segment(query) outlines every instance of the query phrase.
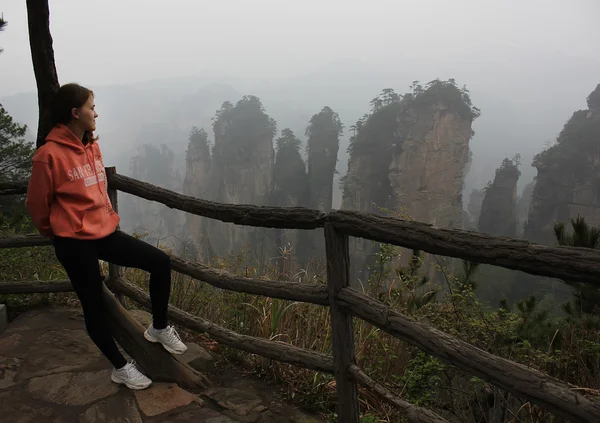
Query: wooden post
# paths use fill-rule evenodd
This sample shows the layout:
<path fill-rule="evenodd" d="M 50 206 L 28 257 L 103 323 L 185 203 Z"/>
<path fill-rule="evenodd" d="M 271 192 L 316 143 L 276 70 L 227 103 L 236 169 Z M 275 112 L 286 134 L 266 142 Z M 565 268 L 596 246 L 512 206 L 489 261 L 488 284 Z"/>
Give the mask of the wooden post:
<path fill-rule="evenodd" d="M 118 213 L 118 191 L 109 187 L 108 182 L 112 175 L 116 174 L 116 167 L 106 167 L 105 170 L 106 176 L 107 190 L 110 202 L 112 207 L 114 211 Z M 120 267 L 114 264 L 109 263 L 109 279 L 114 280 L 121 276 L 121 272 Z M 121 305 L 125 307 L 125 297 L 119 293 L 115 293 L 115 295 Z M 119 229 L 119 226 L 116 228 Z"/>
<path fill-rule="evenodd" d="M 344 288 L 349 287 L 349 257 L 348 236 L 337 231 L 329 224 L 325 224 L 325 237 L 327 264 L 327 274 L 332 331 L 332 339 L 334 367 L 338 397 L 337 409 L 338 421 L 345 423 L 358 423 L 360 416 L 357 385 L 349 373 L 350 366 L 355 365 L 354 337 L 352 316 L 342 311 L 338 305 L 336 299 L 338 292 Z"/>

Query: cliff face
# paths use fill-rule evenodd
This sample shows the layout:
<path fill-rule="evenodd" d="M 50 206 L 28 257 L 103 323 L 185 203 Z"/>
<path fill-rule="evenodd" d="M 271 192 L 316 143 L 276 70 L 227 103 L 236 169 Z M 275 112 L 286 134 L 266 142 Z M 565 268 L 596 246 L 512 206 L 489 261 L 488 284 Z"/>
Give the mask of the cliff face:
<path fill-rule="evenodd" d="M 473 133 L 470 125 L 480 112 L 471 103 L 467 91 L 459 89 L 452 80 L 431 82 L 425 88 L 413 84 L 413 92 L 400 97 L 391 90 L 386 90 L 372 102 L 372 112 L 359 121 L 352 129 L 356 134 L 351 138 L 350 157 L 347 175 L 344 179 L 344 194 L 342 208 L 358 210 L 381 214 L 388 214 L 381 209 L 390 209 L 394 215 L 434 224 L 440 227 L 462 227 L 462 192 L 465 167 L 469 160 L 469 142 Z M 362 262 L 372 254 L 372 242 L 353 238 L 351 247 L 354 262 Z M 354 269 L 360 274 L 362 265 Z"/>
<path fill-rule="evenodd" d="M 285 128 L 276 142 L 276 156 L 273 171 L 273 185 L 270 197 L 269 204 L 284 207 L 292 207 L 305 206 L 307 199 L 308 183 L 305 163 L 299 151 L 301 142 L 290 129 Z M 273 232 L 277 249 L 276 255 L 281 258 L 280 263 L 280 271 L 284 268 L 284 260 L 290 260 L 297 257 L 302 231 L 292 230 L 275 229 Z"/>
<path fill-rule="evenodd" d="M 188 148 L 186 152 L 186 172 L 183 187 L 183 194 L 202 199 L 212 199 L 211 184 L 211 155 L 207 133 L 202 129 L 193 128 L 190 134 Z M 206 218 L 194 215 L 190 213 L 186 213 L 186 229 L 184 238 L 192 249 L 190 252 L 193 256 L 200 256 L 206 258 L 210 257 L 210 245 L 208 235 L 208 228 L 210 225 L 210 220 Z"/>
<path fill-rule="evenodd" d="M 472 135 L 471 122 L 452 110 L 440 100 L 423 109 L 411 108 L 399 117 L 400 125 L 407 128 L 406 135 L 401 146 L 397 146 L 389 171 L 389 178 L 392 192 L 391 205 L 392 210 L 405 210 L 407 214 L 416 220 L 429 223 L 439 227 L 462 228 L 462 193 L 464 177 L 464 170 L 469 158 L 469 141 Z"/>
<path fill-rule="evenodd" d="M 469 197 L 467 209 L 467 215 L 465 219 L 465 223 L 463 225 L 463 229 L 475 231 L 477 230 L 479 220 L 481 213 L 482 204 L 485 196 L 485 188 L 481 189 L 473 189 Z"/>
<path fill-rule="evenodd" d="M 339 148 L 339 140 L 343 130 L 343 126 L 338 115 L 330 108 L 326 106 L 318 113 L 312 116 L 305 132 L 307 139 L 307 194 L 305 202 L 300 205 L 310 208 L 328 212 L 332 209 L 334 176 L 337 163 Z M 302 231 L 298 233 L 297 255 L 302 267 L 307 268 L 310 257 L 321 261 L 325 256 L 324 232 L 321 228 L 310 232 Z"/>
<path fill-rule="evenodd" d="M 214 146 L 211 158 L 207 143 L 203 141 L 188 149 L 188 158 L 185 191 L 205 199 L 225 203 L 263 205 L 267 204 L 272 185 L 272 176 L 274 160 L 273 138 L 276 130 L 276 124 L 265 112 L 259 98 L 252 96 L 245 96 L 235 105 L 225 101 L 213 120 Z M 252 248 L 252 256 L 261 258 L 267 232 L 259 228 L 246 227 L 201 218 L 191 221 L 190 229 L 196 244 L 204 258 L 209 258 L 213 255 L 224 256 L 238 252 L 243 248 Z"/>
<path fill-rule="evenodd" d="M 183 212 L 172 209 L 159 203 L 150 201 L 134 196 L 123 196 L 122 201 L 122 209 L 126 210 L 129 215 L 124 217 L 123 222 L 134 222 L 131 227 L 123 228 L 127 231 L 145 234 L 146 241 L 152 244 L 159 242 L 165 246 L 179 251 L 183 246 L 175 239 L 169 237 L 173 235 L 178 236 L 183 228 L 185 220 Z M 174 191 L 179 191 L 183 181 L 174 164 L 175 158 L 174 154 L 165 144 L 159 147 L 149 144 L 145 144 L 138 149 L 138 153 L 130 159 L 130 173 L 131 177 Z"/>
<path fill-rule="evenodd" d="M 339 116 L 328 107 L 324 107 L 320 113 L 313 115 L 306 130 L 307 142 L 307 161 L 308 167 L 309 189 L 307 207 L 320 210 L 327 212 L 332 209 L 333 182 L 339 148 L 339 139 L 342 132 L 342 125 L 340 121 Z"/>
<path fill-rule="evenodd" d="M 528 216 L 534 188 L 536 183 L 536 178 L 530 182 L 524 187 L 523 191 L 517 200 L 517 236 L 520 237 L 523 235 L 524 227 L 527 221 Z"/>
<path fill-rule="evenodd" d="M 486 188 L 485 196 L 482 203 L 481 211 L 478 226 L 478 231 L 497 236 L 515 237 L 517 234 L 517 215 L 516 211 L 517 191 L 517 184 L 520 173 L 516 164 L 507 157 L 496 171 L 493 183 Z"/>
<path fill-rule="evenodd" d="M 565 125 L 558 138 L 556 144 L 536 156 L 533 162 L 538 171 L 535 187 L 533 191 L 528 220 L 525 229 L 525 237 L 534 241 L 549 244 L 556 244 L 553 232 L 553 226 L 556 221 L 569 222 L 572 217 L 582 216 L 591 225 L 600 225 L 600 83 L 588 98 L 588 109 L 576 111 Z"/>

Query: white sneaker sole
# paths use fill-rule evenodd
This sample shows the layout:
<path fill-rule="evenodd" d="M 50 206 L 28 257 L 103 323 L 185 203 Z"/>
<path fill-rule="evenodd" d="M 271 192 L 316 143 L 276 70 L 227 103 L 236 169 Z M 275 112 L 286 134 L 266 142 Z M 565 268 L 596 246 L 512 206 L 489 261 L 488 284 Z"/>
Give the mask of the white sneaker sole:
<path fill-rule="evenodd" d="M 119 384 L 123 384 L 130 389 L 135 390 L 142 390 L 148 388 L 152 383 L 152 381 L 146 384 L 140 385 L 136 385 L 117 379 L 115 379 L 113 375 L 111 375 L 111 379 L 113 383 Z"/>
<path fill-rule="evenodd" d="M 148 341 L 154 343 L 160 343 L 163 347 L 164 349 L 173 354 L 178 355 L 184 354 L 187 350 L 187 347 L 185 350 L 181 351 L 177 351 L 171 348 L 163 343 L 158 339 L 149 334 L 150 333 L 146 330 L 144 333 L 144 338 Z"/>

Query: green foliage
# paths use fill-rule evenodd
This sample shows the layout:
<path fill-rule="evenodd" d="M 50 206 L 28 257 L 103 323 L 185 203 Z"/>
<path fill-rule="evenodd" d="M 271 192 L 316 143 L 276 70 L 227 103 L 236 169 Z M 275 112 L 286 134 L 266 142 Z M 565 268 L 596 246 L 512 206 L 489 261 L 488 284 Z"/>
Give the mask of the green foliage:
<path fill-rule="evenodd" d="M 457 113 L 462 117 L 471 121 L 480 116 L 480 109 L 474 106 L 470 97 L 470 92 L 465 85 L 460 89 L 456 84 L 455 80 L 452 78 L 446 81 L 442 81 L 438 79 L 433 80 L 427 83 L 425 87 L 421 86 L 418 81 L 414 81 L 411 87 L 412 91 L 403 96 L 403 100 L 408 101 L 407 105 L 418 108 L 429 107 L 438 103 L 442 103 L 451 110 Z"/>
<path fill-rule="evenodd" d="M 404 395 L 407 400 L 419 406 L 426 406 L 431 405 L 434 400 L 442 381 L 442 376 L 446 366 L 437 359 L 423 352 L 418 352 L 414 358 L 410 360 L 408 367 L 402 378 L 404 385 Z"/>
<path fill-rule="evenodd" d="M 318 114 L 313 115 L 306 129 L 307 143 L 306 149 L 307 155 L 307 166 L 309 190 L 306 207 L 328 210 L 331 206 L 333 181 L 339 150 L 339 139 L 343 132 L 343 125 L 337 113 L 328 107 L 324 107 Z"/>
<path fill-rule="evenodd" d="M 505 158 L 502 162 L 500 167 L 496 170 L 496 174 L 504 172 L 508 172 L 515 173 L 520 175 L 520 171 L 518 169 L 520 165 L 521 161 L 521 157 L 519 153 L 516 153 L 512 159 Z"/>
<path fill-rule="evenodd" d="M 33 144 L 25 140 L 27 126 L 18 124 L 13 119 L 4 108 L 0 104 L 0 182 L 23 180 L 29 179 L 32 163 L 32 158 L 35 150 Z M 5 196 L 0 198 L 0 225 L 5 224 L 9 224 L 14 227 L 19 226 L 23 222 L 27 215 L 24 205 L 25 196 Z"/>
<path fill-rule="evenodd" d="M 600 119 L 588 119 L 588 110 L 580 110 L 575 112 L 569 120 L 564 126 L 559 135 L 556 143 L 535 156 L 533 162 L 533 166 L 538 167 L 552 167 L 565 172 L 571 172 L 574 176 L 578 176 L 586 168 L 585 164 L 598 154 L 598 138 L 600 135 Z"/>
<path fill-rule="evenodd" d="M 301 144 L 301 142 L 290 129 L 286 128 L 282 132 L 281 136 L 276 140 L 276 156 L 273 171 L 273 182 L 274 186 L 271 192 L 271 204 L 290 206 L 288 198 L 292 198 L 295 206 L 304 205 L 306 199 L 307 187 L 307 177 L 305 164 L 299 152 Z"/>
<path fill-rule="evenodd" d="M 391 193 L 391 188 L 388 176 L 389 168 L 394 152 L 402 145 L 402 139 L 398 132 L 398 124 L 397 119 L 404 107 L 399 96 L 390 89 L 386 89 L 377 97 L 371 101 L 372 109 L 371 114 L 365 115 L 351 127 L 353 134 L 350 138 L 348 150 L 352 158 L 358 155 L 366 157 L 370 162 L 362 166 L 361 174 L 349 172 L 340 181 L 344 197 L 348 196 L 360 186 L 368 186 L 373 188 L 370 194 L 374 204 L 385 206 Z"/>
<path fill-rule="evenodd" d="M 276 149 L 277 153 L 287 149 L 294 151 L 299 152 L 301 144 L 302 143 L 289 128 L 283 129 L 280 137 L 276 141 Z"/>
<path fill-rule="evenodd" d="M 189 159 L 191 154 L 194 156 L 199 156 L 210 157 L 210 148 L 208 140 L 208 136 L 207 132 L 203 129 L 199 129 L 194 126 L 191 130 L 189 136 L 188 149 L 186 155 Z"/>
<path fill-rule="evenodd" d="M 213 128 L 215 135 L 215 150 L 219 152 L 218 157 L 222 160 L 238 162 L 253 154 L 256 143 L 266 139 L 272 140 L 276 132 L 276 122 L 266 114 L 263 106 L 259 98 L 251 95 L 247 95 L 237 102 L 235 106 L 228 102 L 223 103 L 221 109 L 217 111 L 213 119 Z"/>
<path fill-rule="evenodd" d="M 398 94 L 391 88 L 384 88 L 378 96 L 371 100 L 370 105 L 371 103 L 371 113 L 374 113 L 381 109 L 393 104 L 401 102 L 402 96 Z"/>
<path fill-rule="evenodd" d="M 325 106 L 319 113 L 312 116 L 305 133 L 308 139 L 307 146 L 307 151 L 310 156 L 311 150 L 321 151 L 325 148 L 339 148 L 339 138 L 343 132 L 343 125 L 338 114 L 329 107 Z"/>
<path fill-rule="evenodd" d="M 20 180 L 25 179 L 29 176 L 31 165 L 31 160 L 34 150 L 33 144 L 24 139 L 27 130 L 27 126 L 17 124 L 4 108 L 0 104 L 0 181 Z"/>
<path fill-rule="evenodd" d="M 571 219 L 572 233 L 568 235 L 564 222 L 556 222 L 553 229 L 555 237 L 559 245 L 595 249 L 600 248 L 600 228 L 596 227 L 591 227 L 586 223 L 584 218 L 578 215 L 577 217 Z M 565 280 L 566 283 L 575 288 L 575 293 L 574 304 L 566 306 L 565 311 L 573 316 L 581 313 L 588 314 L 600 314 L 600 292 L 596 287 L 589 284 L 576 281 Z"/>
<path fill-rule="evenodd" d="M 397 117 L 403 109 L 402 97 L 394 92 L 392 89 L 386 89 L 371 101 L 371 113 L 360 118 L 351 128 L 353 132 L 349 142 L 348 152 L 371 153 L 380 149 L 389 150 L 396 140 L 395 135 L 398 126 Z"/>

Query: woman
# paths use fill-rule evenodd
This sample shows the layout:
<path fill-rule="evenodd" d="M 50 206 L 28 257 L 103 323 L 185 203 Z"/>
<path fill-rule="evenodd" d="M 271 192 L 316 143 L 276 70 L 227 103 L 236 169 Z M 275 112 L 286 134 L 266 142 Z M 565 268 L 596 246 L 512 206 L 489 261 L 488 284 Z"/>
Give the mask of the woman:
<path fill-rule="evenodd" d="M 123 266 L 138 268 L 150 272 L 150 294 L 152 306 L 153 321 L 143 335 L 149 342 L 160 342 L 166 350 L 174 354 L 183 354 L 187 349 L 172 326 L 167 326 L 167 313 L 171 282 L 170 257 L 163 251 L 117 230 L 120 218 L 112 208 L 107 192 L 107 183 L 98 140 L 93 134 L 96 129 L 96 117 L 93 91 L 76 84 L 65 84 L 56 93 L 52 111 L 54 126 L 33 158 L 32 172 L 28 188 L 26 206 L 35 226 L 42 235 L 52 239 L 56 255 L 69 277 L 82 306 L 87 332 L 93 341 L 114 367 L 111 377 L 113 382 L 123 384 L 132 389 L 145 389 L 153 382 L 137 369 L 133 360 L 127 362 L 119 350 L 110 332 L 101 293 L 103 278 L 99 264 L 99 259 Z"/>

